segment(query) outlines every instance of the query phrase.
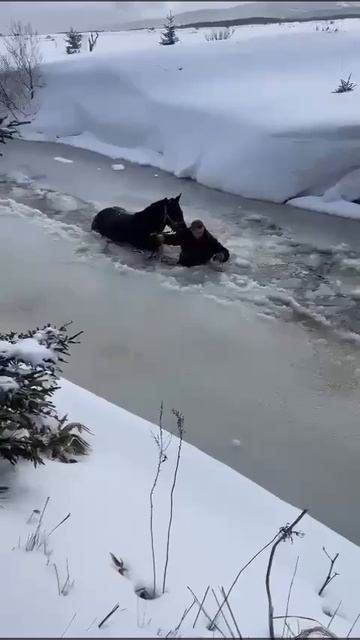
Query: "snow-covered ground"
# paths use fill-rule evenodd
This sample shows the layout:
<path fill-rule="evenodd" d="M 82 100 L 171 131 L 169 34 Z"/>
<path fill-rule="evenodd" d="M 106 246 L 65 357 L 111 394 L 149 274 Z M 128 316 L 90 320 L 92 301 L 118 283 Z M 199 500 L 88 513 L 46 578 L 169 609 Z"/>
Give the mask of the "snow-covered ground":
<path fill-rule="evenodd" d="M 9 577 L 0 581 L 1 613 L 1 635 L 8 637 L 102 637 L 136 636 L 147 637 L 168 637 L 180 623 L 184 610 L 194 602 L 188 586 L 201 601 L 210 584 L 204 608 L 211 619 L 218 610 L 211 589 L 220 597 L 219 587 L 229 588 L 239 570 L 285 525 L 293 521 L 300 512 L 248 480 L 187 444 L 183 446 L 174 498 L 174 515 L 165 595 L 150 601 L 139 599 L 134 590 L 152 585 L 152 560 L 149 531 L 149 496 L 157 466 L 156 427 L 64 380 L 55 398 L 60 414 L 67 413 L 70 421 L 78 421 L 91 427 L 92 454 L 78 464 L 67 465 L 51 461 L 36 470 L 29 464 L 22 464 L 14 470 L 1 466 L 1 484 L 10 484 L 10 496 L 1 503 L 1 575 Z M 344 638 L 355 619 L 359 608 L 357 582 L 360 566 L 360 549 L 309 517 L 305 517 L 296 528 L 306 535 L 280 544 L 273 565 L 271 585 L 275 616 L 290 615 L 288 622 L 293 631 L 315 624 L 292 616 L 308 616 L 327 626 L 337 608 L 337 613 L 330 628 Z M 231 594 L 230 603 L 242 634 L 247 637 L 268 637 L 265 575 L 270 551 L 268 547 L 242 574 Z M 154 525 L 158 583 L 161 593 L 171 489 L 179 441 L 172 438 L 154 496 Z M 202 612 L 194 626 L 199 607 L 195 603 L 177 633 L 183 637 L 231 637 L 221 613 L 215 621 L 220 630 L 207 630 L 208 620 Z M 35 531 L 48 496 L 49 500 L 42 523 L 40 539 L 47 544 L 33 551 L 24 550 L 29 535 Z M 320 598 L 317 593 L 326 577 L 330 565 L 322 547 L 332 556 L 339 553 L 336 569 L 339 573 Z M 111 552 L 127 569 L 122 576 L 112 565 Z M 286 605 L 297 556 L 299 560 L 288 609 Z M 119 608 L 100 630 L 97 625 L 118 604 Z M 285 620 L 277 619 L 276 630 L 281 635 Z M 66 582 L 65 595 L 58 594 L 57 573 L 61 590 Z M 167 409 L 164 421 L 165 426 L 172 418 Z M 229 612 L 224 609 L 230 625 L 234 628 Z M 69 515 L 66 521 L 54 530 Z"/>
<path fill-rule="evenodd" d="M 232 38 L 226 41 L 207 42 L 204 37 L 206 29 L 180 30 L 181 42 L 172 47 L 159 47 L 159 31 L 101 33 L 93 54 L 86 53 L 86 37 L 81 55 L 65 56 L 63 36 L 42 40 L 46 86 L 39 94 L 39 109 L 33 125 L 24 128 L 24 135 L 32 139 L 55 140 L 98 151 L 116 159 L 121 158 L 155 166 L 213 187 L 248 197 L 282 202 L 294 198 L 294 205 L 345 216 L 360 217 L 360 206 L 346 202 L 360 197 L 360 190 L 356 175 L 360 161 L 359 115 L 360 89 L 344 94 L 334 94 L 340 80 L 350 75 L 356 84 L 360 77 L 360 59 L 358 53 L 360 20 L 344 20 L 330 26 L 330 32 L 321 31 L 323 23 L 290 24 L 237 27 Z"/>

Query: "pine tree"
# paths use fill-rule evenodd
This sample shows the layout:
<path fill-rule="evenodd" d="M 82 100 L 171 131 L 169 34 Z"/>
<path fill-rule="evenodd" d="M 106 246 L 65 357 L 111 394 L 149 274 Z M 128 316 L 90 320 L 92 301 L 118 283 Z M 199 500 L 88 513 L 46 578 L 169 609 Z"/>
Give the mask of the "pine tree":
<path fill-rule="evenodd" d="M 59 329 L 49 326 L 22 334 L 12 333 L 0 336 L 0 456 L 15 465 L 20 458 L 32 461 L 35 466 L 44 462 L 44 457 L 56 458 L 64 462 L 77 462 L 70 456 L 87 454 L 90 446 L 80 435 L 82 431 L 89 432 L 86 427 L 78 423 L 68 423 L 66 417 L 59 417 L 52 399 L 55 392 L 58 388 L 61 371 L 60 365 L 68 354 L 70 345 L 77 343 L 77 339 L 81 332 L 72 336 L 67 335 L 67 324 Z"/>
<path fill-rule="evenodd" d="M 66 43 L 66 50 L 67 54 L 79 53 L 81 49 L 82 39 L 83 35 L 72 28 L 70 28 L 70 31 L 66 33 L 66 37 L 65 41 Z"/>
<path fill-rule="evenodd" d="M 160 44 L 165 45 L 173 45 L 180 40 L 179 39 L 176 34 L 176 29 L 174 16 L 171 11 L 166 17 L 166 21 L 164 25 L 164 30 L 161 35 L 161 39 Z"/>

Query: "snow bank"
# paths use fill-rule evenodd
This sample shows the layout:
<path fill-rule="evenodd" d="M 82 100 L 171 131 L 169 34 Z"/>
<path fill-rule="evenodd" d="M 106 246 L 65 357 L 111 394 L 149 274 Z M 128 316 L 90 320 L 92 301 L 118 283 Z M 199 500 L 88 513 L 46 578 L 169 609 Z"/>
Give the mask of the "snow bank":
<path fill-rule="evenodd" d="M 350 202 L 342 198 L 328 202 L 323 196 L 307 196 L 291 199 L 287 204 L 298 208 L 307 209 L 317 212 L 355 219 L 360 219 L 360 207 L 357 203 Z"/>
<path fill-rule="evenodd" d="M 358 116 L 360 105 L 360 90 L 344 94 L 333 94 L 340 78 L 351 73 L 355 83 L 360 77 L 360 60 L 358 53 L 360 21 L 342 21 L 337 33 L 315 32 L 315 24 L 238 28 L 229 41 L 205 42 L 203 30 L 181 32 L 182 42 L 173 47 L 158 46 L 159 33 L 142 32 L 101 34 L 98 45 L 92 54 L 65 56 L 62 43 L 51 49 L 52 43 L 44 44 L 46 87 L 41 91 L 39 111 L 33 125 L 24 129 L 24 134 L 34 139 L 55 140 L 98 151 L 109 156 L 155 166 L 213 187 L 248 197 L 282 202 L 297 196 L 311 195 L 320 196 L 344 176 L 359 167 L 360 129 Z"/>
<path fill-rule="evenodd" d="M 305 208 L 316 211 L 356 219 L 360 219 L 360 169 L 355 169 L 344 176 L 333 186 L 326 190 L 322 196 L 304 196 L 290 200 L 289 204 L 296 207 Z"/>
<path fill-rule="evenodd" d="M 0 596 L 2 604 L 1 629 L 4 636 L 59 637 L 71 622 L 67 637 L 165 636 L 179 624 L 185 608 L 193 602 L 187 586 L 201 599 L 208 585 L 229 587 L 239 569 L 284 525 L 295 518 L 299 512 L 235 472 L 188 445 L 184 444 L 175 496 L 173 531 L 166 593 L 155 600 L 145 601 L 135 595 L 136 588 L 152 586 L 152 567 L 149 534 L 149 493 L 157 465 L 157 449 L 152 435 L 156 427 L 64 380 L 56 398 L 58 411 L 91 427 L 93 452 L 87 459 L 73 465 L 51 462 L 36 470 L 23 463 L 8 477 L 9 470 L 1 466 L 1 484 L 10 484 L 10 494 L 1 511 L 1 542 L 0 559 L 3 575 L 12 578 L 0 580 Z M 342 603 L 331 629 L 344 638 L 358 612 L 357 581 L 360 568 L 360 549 L 309 517 L 305 517 L 299 526 L 306 536 L 279 546 L 274 563 L 271 585 L 276 615 L 284 615 L 290 581 L 298 554 L 300 558 L 288 614 L 310 616 L 326 624 L 341 599 Z M 269 548 L 242 575 L 230 599 L 242 633 L 246 637 L 267 637 L 267 609 L 264 579 L 268 558 Z M 154 498 L 154 526 L 158 576 L 162 576 L 170 493 L 178 442 L 174 437 L 167 452 Z M 207 630 L 207 618 L 201 614 L 194 630 L 192 626 L 198 610 L 195 605 L 181 626 L 180 636 L 213 637 L 213 632 Z M 39 550 L 25 552 L 24 547 L 38 525 L 40 512 L 50 496 L 41 528 L 49 534 Z M 340 554 L 336 568 L 340 573 L 320 598 L 316 593 L 326 577 L 329 563 L 322 549 L 323 545 L 331 555 Z M 204 607 L 210 616 L 215 615 L 216 605 L 210 589 Z M 110 551 L 126 569 L 124 577 L 111 565 Z M 97 625 L 117 603 L 119 608 L 99 632 Z M 66 597 L 57 593 L 67 581 L 71 587 Z M 216 622 L 228 637 L 228 632 L 221 617 Z M 276 630 L 281 634 L 283 623 L 280 619 Z M 53 530 L 70 513 L 64 524 Z M 17 613 L 21 601 L 21 616 Z M 299 620 L 301 627 L 309 625 Z"/>

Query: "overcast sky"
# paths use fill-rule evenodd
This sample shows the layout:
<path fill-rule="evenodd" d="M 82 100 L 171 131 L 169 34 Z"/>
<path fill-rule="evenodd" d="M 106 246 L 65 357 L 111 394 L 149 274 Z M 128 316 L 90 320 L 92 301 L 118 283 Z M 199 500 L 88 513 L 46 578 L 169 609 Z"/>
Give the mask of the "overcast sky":
<path fill-rule="evenodd" d="M 164 16 L 170 8 L 175 12 L 194 10 L 204 8 L 218 8 L 235 6 L 243 2 L 190 1 L 182 2 L 139 1 L 123 2 L 112 2 L 101 0 L 91 2 L 85 1 L 76 2 L 72 1 L 61 2 L 55 1 L 32 2 L 27 0 L 23 2 L 8 2 L 1 0 L 0 5 L 0 30 L 6 32 L 11 22 L 15 20 L 30 21 L 35 29 L 42 33 L 67 29 L 71 26 L 80 29 L 95 28 L 144 18 Z"/>

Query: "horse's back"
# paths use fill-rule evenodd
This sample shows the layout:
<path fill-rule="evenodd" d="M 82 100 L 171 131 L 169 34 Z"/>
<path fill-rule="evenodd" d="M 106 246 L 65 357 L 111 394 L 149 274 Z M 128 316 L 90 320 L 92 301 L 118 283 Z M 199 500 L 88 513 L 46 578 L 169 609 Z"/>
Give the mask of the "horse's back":
<path fill-rule="evenodd" d="M 160 233 L 164 227 L 163 220 L 161 220 L 162 224 L 157 224 L 152 228 L 148 221 L 149 213 L 145 216 L 145 211 L 131 214 L 121 207 L 113 206 L 102 210 L 93 218 L 91 229 L 112 241 L 119 243 L 127 243 L 139 249 L 153 251 L 157 249 L 158 245 L 157 241 L 152 236 L 153 233 Z"/>
<path fill-rule="evenodd" d="M 115 206 L 103 209 L 93 218 L 91 229 L 112 240 L 119 242 L 125 242 L 127 241 L 130 229 L 132 217 L 126 210 L 120 207 Z"/>

